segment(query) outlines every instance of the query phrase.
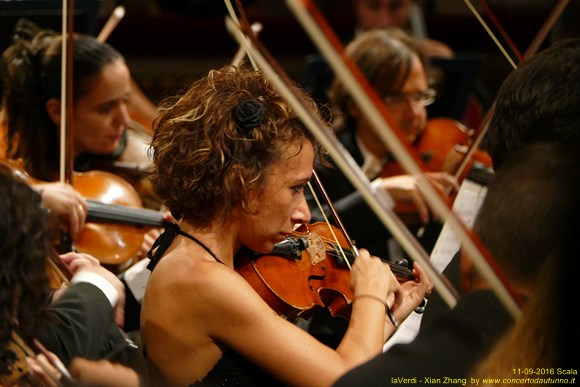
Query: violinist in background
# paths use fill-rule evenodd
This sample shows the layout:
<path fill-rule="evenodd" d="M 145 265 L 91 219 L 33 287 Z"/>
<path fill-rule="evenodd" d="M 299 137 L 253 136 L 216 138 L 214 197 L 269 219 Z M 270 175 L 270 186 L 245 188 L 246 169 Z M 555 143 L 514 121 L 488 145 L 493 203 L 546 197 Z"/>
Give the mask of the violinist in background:
<path fill-rule="evenodd" d="M 502 169 L 504 161 L 520 148 L 533 143 L 580 143 L 580 68 L 576 65 L 580 60 L 580 38 L 558 41 L 539 53 L 508 75 L 498 92 L 494 114 L 490 122 L 483 145 L 491 157 L 496 172 Z M 423 316 L 422 325 L 449 308 L 436 290 L 430 298 L 429 305 Z M 455 284 L 459 283 L 459 258 L 457 253 L 450 261 L 443 273 Z"/>
<path fill-rule="evenodd" d="M 346 47 L 346 52 L 358 66 L 370 84 L 384 101 L 394 119 L 411 143 L 417 142 L 425 131 L 427 124 L 427 106 L 434 101 L 436 94 L 429 86 L 426 73 L 426 61 L 412 38 L 401 29 L 393 28 L 388 30 L 378 29 L 362 33 Z M 334 121 L 338 138 L 376 188 L 387 191 L 397 204 L 406 208 L 399 214 L 413 233 L 422 228 L 427 231 L 418 239 L 429 253 L 432 248 L 441 228 L 440 222 L 433 218 L 414 176 L 404 174 L 380 138 L 339 79 L 335 79 L 329 92 Z M 359 245 L 364 246 L 374 255 L 396 262 L 407 257 L 389 231 L 343 173 L 333 164 L 318 163 L 316 170 L 322 183 L 346 228 L 351 230 L 351 236 Z M 316 337 L 332 346 L 336 346 L 344 332 L 346 322 L 342 319 L 331 319 L 324 310 L 310 321 L 309 331 Z M 457 179 L 445 172 L 431 172 L 426 175 L 440 190 L 453 192 L 458 189 Z M 321 212 L 311 194 L 308 199 L 314 220 L 322 219 Z"/>
<path fill-rule="evenodd" d="M 159 209 L 159 202 L 151 193 L 144 171 L 152 164 L 147 152 L 150 138 L 128 127 L 130 119 L 126 104 L 131 92 L 129 71 L 120 53 L 106 43 L 101 43 L 91 36 L 75 34 L 73 45 L 73 83 L 73 129 L 72 149 L 75 171 L 80 172 L 96 169 L 106 170 L 129 180 L 138 191 L 144 204 L 150 208 Z M 2 91 L 2 109 L 7 128 L 7 159 L 22 160 L 24 170 L 31 178 L 45 182 L 53 182 L 59 180 L 60 164 L 60 141 L 61 107 L 61 36 L 53 31 L 41 29 L 24 18 L 16 24 L 13 44 L 3 52 L 1 65 Z M 155 228 L 145 236 L 139 259 L 144 257 L 159 232 Z M 70 221 L 75 229 L 82 226 L 82 221 Z M 83 208 L 83 218 L 86 214 L 86 204 L 82 201 Z M 132 168 L 118 168 L 119 164 Z M 133 179 L 136 173 L 140 176 Z"/>
<path fill-rule="evenodd" d="M 73 275 L 70 287 L 65 284 L 54 294 L 51 285 L 54 276 L 52 271 L 47 271 L 47 260 L 52 249 L 53 231 L 48 213 L 41 205 L 41 197 L 11 172 L 6 166 L 0 164 L 0 211 L 3 215 L 0 220 L 0 232 L 3 236 L 0 241 L 0 302 L 2 313 L 0 320 L 0 385 L 39 385 L 34 373 L 28 373 L 26 354 L 13 335 L 17 334 L 29 348 L 37 350 L 32 339 L 37 339 L 67 367 L 74 358 L 81 357 L 95 360 L 107 358 L 111 361 L 118 362 L 137 371 L 142 371 L 142 355 L 133 343 L 129 342 L 118 328 L 123 322 L 124 287 L 114 274 L 102 267 L 96 259 L 87 255 L 72 253 L 64 254 L 62 258 Z"/>
<path fill-rule="evenodd" d="M 520 362 L 505 364 L 510 370 L 531 367 L 569 367 L 578 365 L 570 357 L 560 356 L 562 348 L 551 352 L 553 346 L 569 345 L 570 335 L 578 336 L 576 327 L 566 315 L 554 320 L 550 314 L 554 304 L 535 309 L 537 297 L 543 299 L 541 292 L 553 259 L 565 259 L 569 264 L 577 249 L 577 233 L 580 216 L 580 185 L 577 177 L 580 149 L 577 143 L 535 143 L 513 152 L 496 172 L 474 224 L 474 230 L 514 290 L 515 296 L 524 302 L 531 300 L 516 324 L 529 324 L 523 318 L 537 319 L 540 315 L 548 332 L 540 330 L 527 331 L 526 343 L 534 352 L 548 349 L 541 356 L 548 357 L 539 363 L 523 354 Z M 439 380 L 455 385 L 466 385 L 472 369 L 489 354 L 493 347 L 514 324 L 513 317 L 499 300 L 492 285 L 476 268 L 470 257 L 463 253 L 460 258 L 460 275 L 462 296 L 453 309 L 440 314 L 422 327 L 415 339 L 407 344 L 397 344 L 373 360 L 354 369 L 341 378 L 334 386 L 383 386 L 389 381 L 399 378 L 409 378 Z M 569 275 L 565 283 L 550 283 L 570 292 L 559 293 L 567 298 L 546 300 L 549 304 L 570 301 L 559 306 L 574 304 L 573 295 L 577 293 L 572 286 L 575 280 Z M 507 358 L 518 359 L 516 353 L 525 350 L 521 341 L 503 350 Z M 488 374 L 478 374 L 485 378 L 504 377 L 491 372 L 493 368 L 487 368 Z M 570 265 L 560 265 L 560 270 L 572 271 Z M 512 378 L 522 379 L 530 376 L 512 374 Z"/>
<path fill-rule="evenodd" d="M 40 29 L 22 18 L 15 28 L 15 41 L 3 54 L 4 101 L 8 126 L 8 157 L 13 159 L 22 158 L 24 162 L 24 169 L 34 178 L 45 181 L 56 181 L 59 176 L 59 137 L 61 99 L 61 36 L 53 31 Z M 100 43 L 93 37 L 76 34 L 73 44 L 73 68 L 74 136 L 72 149 L 75 162 L 75 170 L 90 169 L 91 161 L 103 166 L 105 161 L 114 161 L 133 162 L 142 169 L 146 169 L 151 162 L 147 154 L 148 138 L 128 128 L 129 118 L 126 103 L 130 94 L 130 73 L 120 53 L 106 43 Z"/>
<path fill-rule="evenodd" d="M 360 35 L 346 48 L 346 52 L 358 66 L 367 80 L 384 101 L 392 116 L 412 144 L 419 140 L 427 125 L 427 115 L 426 106 L 434 101 L 436 94 L 428 85 L 425 60 L 418 50 L 414 40 L 400 29 L 368 31 Z M 339 79 L 335 79 L 330 90 L 331 106 L 338 138 L 375 186 L 388 192 L 396 202 L 411 205 L 417 224 L 408 224 L 411 229 L 428 224 L 432 219 L 427 203 L 420 191 L 415 177 L 403 174 L 402 168 L 396 168 L 396 163 L 389 151 Z M 317 171 L 330 198 L 354 240 L 367 248 L 375 255 L 396 260 L 402 257 L 389 250 L 390 233 L 338 168 L 322 164 L 317 166 Z M 450 188 L 454 190 L 458 188 L 457 180 L 447 172 L 436 172 L 426 174 L 434 184 L 443 190 Z M 311 200 L 314 219 L 320 218 L 319 211 Z M 433 242 L 424 238 L 425 246 Z M 395 175 L 390 170 L 391 166 L 395 167 Z"/>
<path fill-rule="evenodd" d="M 152 143 L 155 167 L 152 178 L 154 189 L 181 224 L 169 226 L 157 241 L 150 267 L 152 272 L 147 285 L 142 310 L 141 331 L 150 385 L 183 386 L 192 384 L 261 386 L 284 385 L 330 385 L 346 371 L 380 353 L 384 342 L 395 330 L 386 310 L 386 304 L 401 322 L 421 301 L 432 286 L 418 265 L 414 268 L 417 280 L 399 284 L 388 265 L 362 248 L 348 276 L 354 296 L 349 327 L 341 345 L 335 350 L 324 345 L 275 311 L 235 268 L 245 250 L 267 255 L 297 227 L 310 222 L 310 213 L 303 191 L 311 177 L 317 148 L 314 139 L 290 106 L 259 72 L 229 66 L 213 71 L 191 85 L 187 93 L 163 102 Z M 306 102 L 316 110 L 315 103 L 303 93 Z M 299 284 L 285 281 L 287 287 L 300 288 Z"/>

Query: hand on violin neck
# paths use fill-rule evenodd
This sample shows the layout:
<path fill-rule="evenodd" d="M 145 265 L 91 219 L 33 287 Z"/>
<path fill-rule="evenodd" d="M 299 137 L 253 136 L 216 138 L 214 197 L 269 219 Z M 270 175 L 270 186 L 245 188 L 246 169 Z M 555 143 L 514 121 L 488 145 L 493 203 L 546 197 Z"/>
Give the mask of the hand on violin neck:
<path fill-rule="evenodd" d="M 429 208 L 420 190 L 417 180 L 417 178 L 411 175 L 400 175 L 383 178 L 378 178 L 374 180 L 372 184 L 377 188 L 385 190 L 393 199 L 398 204 L 413 204 L 417 213 L 419 216 L 422 223 L 425 224 L 429 222 L 430 214 Z"/>
<path fill-rule="evenodd" d="M 389 296 L 399 290 L 399 284 L 396 278 L 392 272 L 388 264 L 384 263 L 380 258 L 370 255 L 366 249 L 360 249 L 358 255 L 353 264 L 350 277 L 350 284 L 353 290 L 355 298 L 359 295 L 370 295 L 375 296 L 386 304 Z"/>
<path fill-rule="evenodd" d="M 431 217 L 431 213 L 430 208 L 416 176 L 406 174 L 388 177 L 380 177 L 374 180 L 372 184 L 377 188 L 385 190 L 393 199 L 398 204 L 412 204 L 415 211 L 423 224 L 427 224 Z M 457 179 L 449 174 L 444 172 L 434 172 L 424 174 L 433 185 L 444 193 L 457 191 L 459 187 Z"/>
<path fill-rule="evenodd" d="M 415 281 L 407 281 L 401 284 L 401 290 L 392 306 L 392 310 L 396 319 L 400 322 L 404 321 L 431 293 L 433 289 L 433 285 L 425 272 L 418 262 L 414 262 L 414 267 L 413 271 L 417 280 Z"/>

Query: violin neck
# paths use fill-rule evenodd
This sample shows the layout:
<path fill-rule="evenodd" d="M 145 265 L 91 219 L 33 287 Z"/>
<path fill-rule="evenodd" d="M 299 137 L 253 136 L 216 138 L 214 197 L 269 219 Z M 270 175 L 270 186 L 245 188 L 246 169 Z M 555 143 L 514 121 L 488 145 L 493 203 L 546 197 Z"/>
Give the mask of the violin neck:
<path fill-rule="evenodd" d="M 104 223 L 114 223 L 139 226 L 152 227 L 161 227 L 165 226 L 166 222 L 163 218 L 163 214 L 158 211 L 140 208 L 135 208 L 89 200 L 87 200 L 88 207 L 87 216 L 87 222 Z"/>

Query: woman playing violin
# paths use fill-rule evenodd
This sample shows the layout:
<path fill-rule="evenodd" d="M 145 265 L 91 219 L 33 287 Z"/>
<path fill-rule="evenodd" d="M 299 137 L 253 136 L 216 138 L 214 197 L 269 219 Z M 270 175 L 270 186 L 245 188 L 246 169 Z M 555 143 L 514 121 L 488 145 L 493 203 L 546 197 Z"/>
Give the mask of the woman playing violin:
<path fill-rule="evenodd" d="M 4 53 L 2 58 L 3 108 L 7 122 L 8 158 L 15 159 L 21 158 L 24 163 L 24 168 L 31 177 L 44 181 L 54 181 L 59 179 L 59 146 L 61 117 L 61 36 L 50 30 L 42 30 L 23 19 L 16 25 L 14 42 Z M 130 163 L 140 170 L 146 169 L 151 162 L 147 154 L 148 137 L 129 128 L 130 119 L 126 105 L 131 91 L 129 70 L 120 53 L 106 43 L 101 43 L 91 36 L 75 34 L 73 44 L 73 59 L 72 78 L 73 90 L 72 155 L 76 172 L 92 169 L 113 168 L 116 161 Z M 119 169 L 114 170 L 120 175 Z"/>
<path fill-rule="evenodd" d="M 322 344 L 303 330 L 275 312 L 234 268 L 243 247 L 260 254 L 267 254 L 297 227 L 310 221 L 310 214 L 303 190 L 310 179 L 317 147 L 313 138 L 286 102 L 258 72 L 229 67 L 213 70 L 192 85 L 186 93 L 163 103 L 152 142 L 155 167 L 152 178 L 154 189 L 181 224 L 170 228 L 160 237 L 150 267 L 152 271 L 144 298 L 141 329 L 148 373 L 148 382 L 154 385 L 188 385 L 200 382 L 212 385 L 329 385 L 347 370 L 380 353 L 384 342 L 396 329 L 386 315 L 386 304 L 390 307 L 396 318 L 402 320 L 419 304 L 432 285 L 418 266 L 415 272 L 419 280 L 399 284 L 388 266 L 362 248 L 351 269 L 350 282 L 354 295 L 349 329 L 339 348 L 334 350 Z M 303 95 L 306 101 L 315 109 L 315 102 Z"/>
<path fill-rule="evenodd" d="M 15 42 L 3 53 L 0 72 L 3 84 L 2 110 L 7 129 L 7 158 L 14 160 L 21 159 L 25 171 L 34 179 L 50 183 L 37 187 L 55 210 L 56 214 L 70 226 L 70 233 L 74 241 L 84 224 L 88 205 L 81 196 L 64 183 L 54 183 L 59 177 L 60 167 L 59 160 L 61 112 L 61 36 L 50 30 L 42 30 L 23 19 L 15 26 Z M 73 67 L 72 71 L 73 97 L 72 142 L 72 154 L 75 171 L 85 171 L 89 169 L 106 169 L 124 178 L 129 175 L 114 167 L 115 163 L 122 162 L 134 164 L 145 170 L 151 162 L 147 152 L 149 138 L 128 127 L 130 120 L 126 104 L 131 91 L 129 71 L 120 53 L 110 46 L 99 42 L 93 37 L 76 34 L 73 43 Z M 159 210 L 159 203 L 148 188 L 144 173 L 138 178 L 130 181 L 140 194 L 126 199 Z M 146 234 L 138 258 L 143 258 L 159 232 L 155 228 Z M 85 184 L 85 189 L 99 192 L 100 180 L 94 179 Z"/>

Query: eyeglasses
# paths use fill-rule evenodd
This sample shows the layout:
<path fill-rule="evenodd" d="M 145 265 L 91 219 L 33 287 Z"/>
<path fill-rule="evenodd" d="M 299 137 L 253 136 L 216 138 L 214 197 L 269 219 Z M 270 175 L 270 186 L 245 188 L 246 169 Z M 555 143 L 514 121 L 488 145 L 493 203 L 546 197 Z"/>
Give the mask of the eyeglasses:
<path fill-rule="evenodd" d="M 389 105 L 394 106 L 401 105 L 406 102 L 412 102 L 419 106 L 427 106 L 431 104 L 436 100 L 437 94 L 436 90 L 430 88 L 426 90 L 421 92 L 405 93 L 395 93 L 387 94 L 384 98 L 384 102 Z"/>

